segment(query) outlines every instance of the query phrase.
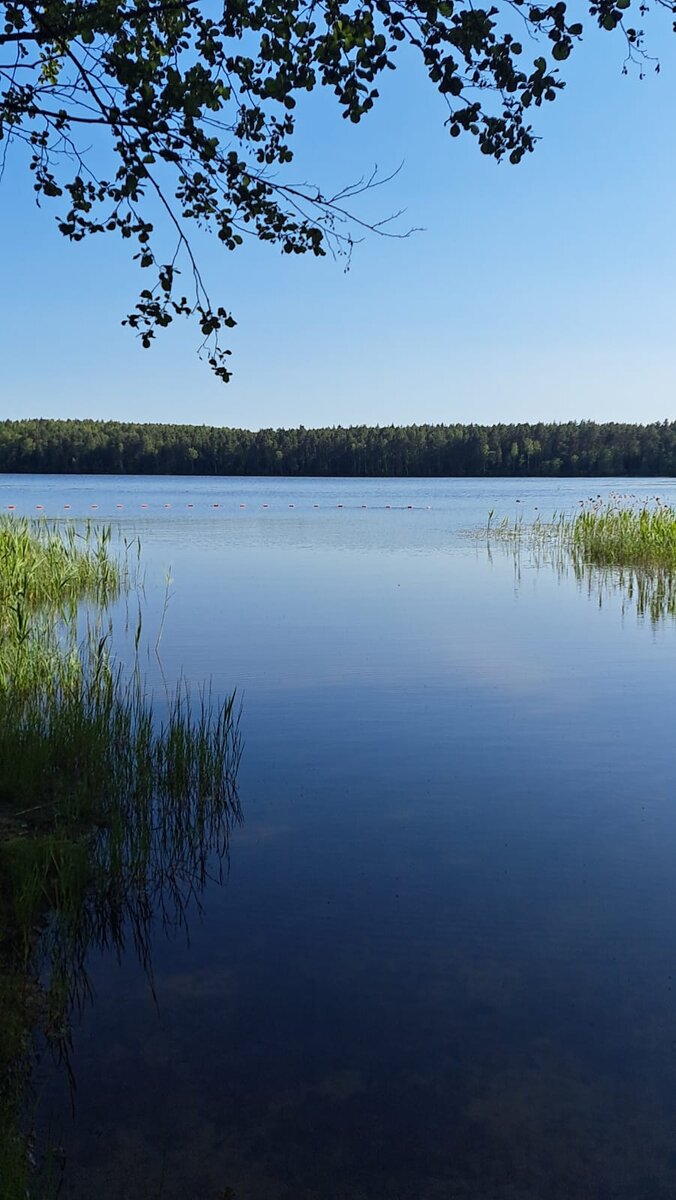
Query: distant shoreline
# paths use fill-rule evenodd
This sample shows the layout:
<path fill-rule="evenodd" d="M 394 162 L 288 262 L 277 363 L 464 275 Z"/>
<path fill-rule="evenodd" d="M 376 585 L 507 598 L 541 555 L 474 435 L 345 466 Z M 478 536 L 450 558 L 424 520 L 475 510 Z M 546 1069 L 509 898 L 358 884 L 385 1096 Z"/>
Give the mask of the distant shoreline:
<path fill-rule="evenodd" d="M 249 430 L 223 427 L 85 420 L 29 419 L 0 422 L 0 474 L 116 475 L 177 475 L 189 477 L 366 478 L 545 478 L 676 477 L 676 420 L 642 424 L 588 422 L 363 426 Z"/>

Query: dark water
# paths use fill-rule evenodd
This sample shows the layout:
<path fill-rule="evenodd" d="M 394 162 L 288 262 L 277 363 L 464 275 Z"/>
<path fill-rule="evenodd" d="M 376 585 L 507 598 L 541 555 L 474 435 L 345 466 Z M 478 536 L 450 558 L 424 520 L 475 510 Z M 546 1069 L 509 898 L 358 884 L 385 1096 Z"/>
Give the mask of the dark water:
<path fill-rule="evenodd" d="M 72 1066 L 77 1085 L 72 1118 L 67 1077 L 45 1056 L 36 1073 L 44 1122 L 57 1131 L 66 1157 L 62 1195 L 76 1200 L 221 1200 L 231 1192 L 240 1200 L 672 1200 L 676 1192 L 676 628 L 640 619 L 608 582 L 602 595 L 568 575 L 461 536 L 495 509 L 502 515 L 572 509 L 580 498 L 616 490 L 676 499 L 676 485 L 662 481 L 321 481 L 47 478 L 0 478 L 0 506 L 111 518 L 144 543 L 148 627 L 159 626 L 168 568 L 173 582 L 160 646 L 165 677 L 211 680 L 217 693 L 240 689 L 245 747 L 239 779 L 244 824 L 232 834 L 227 882 L 210 886 L 189 913 L 189 934 L 157 929 L 153 947 L 154 993 L 134 954 L 92 954 L 89 969 L 96 997 L 75 1019 Z M 148 669 L 158 685 L 162 673 L 151 656 Z"/>

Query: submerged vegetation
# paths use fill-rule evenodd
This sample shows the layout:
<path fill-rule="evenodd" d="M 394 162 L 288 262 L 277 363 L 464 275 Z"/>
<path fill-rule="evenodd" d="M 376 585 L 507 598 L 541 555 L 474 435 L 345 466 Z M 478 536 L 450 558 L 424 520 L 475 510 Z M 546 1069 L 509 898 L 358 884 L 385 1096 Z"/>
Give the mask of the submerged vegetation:
<path fill-rule="evenodd" d="M 68 1041 L 68 1016 L 74 1002 L 87 994 L 86 957 L 92 945 L 122 944 L 131 936 L 144 963 L 148 964 L 149 926 L 157 913 L 173 923 L 181 920 L 188 900 L 205 885 L 209 860 L 223 862 L 232 821 L 239 817 L 236 783 L 240 744 L 234 696 L 215 704 L 206 690 L 194 702 L 184 686 L 154 709 L 138 666 L 138 633 L 136 664 L 126 675 L 111 651 L 109 606 L 131 582 L 126 563 L 113 555 L 109 530 L 29 524 L 10 518 L 0 522 L 0 1008 L 0 1170 L 4 1200 L 47 1194 L 48 1164 L 33 1145 L 25 1106 L 33 1040 L 38 1033 L 63 1051 Z M 39 1193 L 30 1179 L 40 1176 Z M 83 607 L 87 617 L 81 634 Z"/>
<path fill-rule="evenodd" d="M 555 514 L 550 522 L 537 519 L 530 525 L 521 519 L 494 522 L 494 513 L 489 514 L 485 529 L 476 532 L 491 544 L 503 544 L 512 548 L 517 564 L 523 551 L 529 553 L 537 565 L 552 564 L 561 575 L 573 571 L 578 582 L 601 604 L 610 593 L 619 592 L 623 598 L 623 612 L 629 604 L 640 617 L 648 617 L 654 624 L 668 616 L 676 618 L 676 509 L 666 505 L 656 496 L 652 502 L 627 503 L 625 499 L 612 497 L 606 504 L 598 500 L 582 505 L 576 515 Z"/>

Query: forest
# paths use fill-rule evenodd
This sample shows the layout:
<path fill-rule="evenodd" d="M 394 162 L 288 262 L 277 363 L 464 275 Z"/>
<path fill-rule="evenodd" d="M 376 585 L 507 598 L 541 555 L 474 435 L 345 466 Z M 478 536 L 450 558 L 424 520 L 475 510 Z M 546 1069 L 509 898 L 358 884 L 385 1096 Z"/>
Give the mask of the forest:
<path fill-rule="evenodd" d="M 440 477 L 449 476 L 638 476 L 676 475 L 676 420 L 643 425 L 587 422 L 516 424 L 437 424 L 248 430 L 235 428 L 156 423 L 144 424 L 91 420 L 26 419 L 0 422 L 0 473 L 160 474 L 203 475 Z"/>

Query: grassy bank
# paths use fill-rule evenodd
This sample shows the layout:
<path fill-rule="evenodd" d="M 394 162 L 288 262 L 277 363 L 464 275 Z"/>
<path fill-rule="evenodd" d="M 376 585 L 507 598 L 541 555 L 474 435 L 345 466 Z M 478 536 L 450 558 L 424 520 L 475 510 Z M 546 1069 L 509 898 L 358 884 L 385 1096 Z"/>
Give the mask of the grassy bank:
<path fill-rule="evenodd" d="M 112 657 L 107 635 L 100 634 L 108 607 L 130 583 L 123 556 L 112 553 L 109 531 L 24 523 L 10 519 L 0 522 L 0 1037 L 0 1172 L 3 1200 L 47 1195 L 49 1168 L 34 1140 L 25 1103 L 35 1033 L 66 1047 L 71 1006 L 87 992 L 86 959 L 92 945 L 122 944 L 130 933 L 143 960 L 147 962 L 150 921 L 157 911 L 179 921 L 188 898 L 204 884 L 209 854 L 225 852 L 230 822 L 238 816 L 236 778 L 240 747 L 234 697 L 214 705 L 206 692 L 194 703 L 183 687 L 162 704 L 162 714 L 155 712 L 138 667 L 125 675 Z M 83 605 L 89 615 L 84 636 L 79 633 Z"/>

